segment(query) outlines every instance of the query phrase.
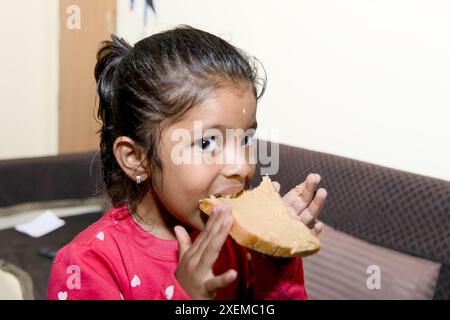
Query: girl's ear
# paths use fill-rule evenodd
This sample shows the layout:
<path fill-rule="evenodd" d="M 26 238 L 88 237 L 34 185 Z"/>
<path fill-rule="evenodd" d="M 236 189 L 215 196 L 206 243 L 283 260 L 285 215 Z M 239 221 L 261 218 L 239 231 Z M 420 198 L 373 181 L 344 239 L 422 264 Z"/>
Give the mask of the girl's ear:
<path fill-rule="evenodd" d="M 147 168 L 147 162 L 146 155 L 142 147 L 136 144 L 131 138 L 124 136 L 119 136 L 115 141 L 113 146 L 113 150 L 116 160 L 122 169 L 131 180 L 136 181 L 138 176 L 140 176 L 140 182 L 143 182 L 149 178 L 149 172 Z"/>

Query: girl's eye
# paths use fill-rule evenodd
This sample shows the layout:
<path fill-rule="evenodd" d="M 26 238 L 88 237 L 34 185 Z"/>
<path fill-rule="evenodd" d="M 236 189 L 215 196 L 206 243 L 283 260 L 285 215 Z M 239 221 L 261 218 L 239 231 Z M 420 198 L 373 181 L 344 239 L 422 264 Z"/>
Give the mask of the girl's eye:
<path fill-rule="evenodd" d="M 215 150 L 218 146 L 217 142 L 216 141 L 216 137 L 214 136 L 207 138 L 203 138 L 197 142 L 198 146 L 201 147 L 202 150 Z"/>

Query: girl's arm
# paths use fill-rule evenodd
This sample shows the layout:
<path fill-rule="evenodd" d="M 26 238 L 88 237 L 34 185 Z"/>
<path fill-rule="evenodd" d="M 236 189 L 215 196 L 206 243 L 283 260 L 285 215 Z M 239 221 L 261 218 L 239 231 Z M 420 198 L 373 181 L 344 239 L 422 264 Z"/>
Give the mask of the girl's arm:
<path fill-rule="evenodd" d="M 63 248 L 57 255 L 54 260 L 49 281 L 47 299 L 53 300 L 119 300 L 124 298 L 117 284 L 113 270 L 108 260 L 98 252 L 91 248 L 83 248 L 75 246 Z"/>

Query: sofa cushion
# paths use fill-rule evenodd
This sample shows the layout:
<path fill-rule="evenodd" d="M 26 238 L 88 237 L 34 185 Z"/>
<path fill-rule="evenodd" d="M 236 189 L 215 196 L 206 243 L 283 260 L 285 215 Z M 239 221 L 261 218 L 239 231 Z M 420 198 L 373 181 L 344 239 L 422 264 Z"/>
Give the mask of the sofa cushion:
<path fill-rule="evenodd" d="M 441 264 L 375 245 L 332 228 L 326 224 L 324 230 L 320 237 L 321 243 L 321 251 L 316 255 L 304 258 L 305 284 L 309 299 L 432 299 L 438 277 Z M 379 275 L 379 282 L 375 279 Z"/>
<path fill-rule="evenodd" d="M 0 260 L 0 300 L 28 300 L 33 299 L 33 285 L 30 277 L 27 272 L 15 265 L 7 262 L 3 260 Z"/>

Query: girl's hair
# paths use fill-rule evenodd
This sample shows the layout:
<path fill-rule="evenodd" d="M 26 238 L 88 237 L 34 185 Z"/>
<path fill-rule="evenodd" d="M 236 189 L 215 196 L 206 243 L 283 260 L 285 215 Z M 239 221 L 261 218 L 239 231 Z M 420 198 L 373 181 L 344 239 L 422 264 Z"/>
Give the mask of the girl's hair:
<path fill-rule="evenodd" d="M 123 203 L 136 204 L 153 184 L 155 172 L 163 173 L 159 155 L 158 144 L 163 129 L 179 119 L 194 106 L 204 101 L 210 92 L 221 87 L 232 85 L 241 88 L 250 87 L 258 101 L 265 91 L 266 83 L 265 73 L 263 78 L 258 76 L 257 67 L 258 59 L 250 57 L 224 40 L 210 33 L 187 26 L 180 26 L 171 30 L 155 34 L 140 41 L 132 47 L 123 39 L 112 35 L 112 40 L 103 42 L 97 54 L 97 62 L 95 68 L 95 76 L 99 98 L 98 116 L 102 121 L 100 148 L 101 152 L 103 184 L 114 207 Z M 151 176 L 137 188 L 136 183 L 123 172 L 117 162 L 113 153 L 113 143 L 120 136 L 126 136 L 142 147 L 147 157 L 147 163 Z"/>

